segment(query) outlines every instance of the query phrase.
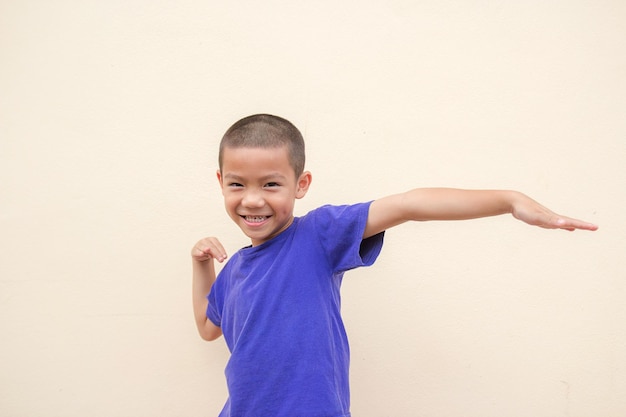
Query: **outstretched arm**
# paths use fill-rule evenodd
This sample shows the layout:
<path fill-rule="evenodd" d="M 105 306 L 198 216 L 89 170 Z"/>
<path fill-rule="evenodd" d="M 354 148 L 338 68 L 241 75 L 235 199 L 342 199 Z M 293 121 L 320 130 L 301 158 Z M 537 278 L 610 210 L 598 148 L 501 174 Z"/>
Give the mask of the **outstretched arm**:
<path fill-rule="evenodd" d="M 220 327 L 214 325 L 206 316 L 206 312 L 208 305 L 207 295 L 216 279 L 214 260 L 222 262 L 226 259 L 226 254 L 220 242 L 215 238 L 205 238 L 196 243 L 191 251 L 193 271 L 192 298 L 195 321 L 200 335 L 204 340 L 211 341 L 217 339 L 222 333 Z"/>
<path fill-rule="evenodd" d="M 597 230 L 597 225 L 564 216 L 558 215 L 520 192 L 501 190 L 466 190 L 446 188 L 422 188 L 386 197 L 372 202 L 369 212 L 367 225 L 364 234 L 364 238 L 372 236 L 382 231 L 408 221 L 451 220 L 461 220 L 493 216 L 509 213 L 516 218 L 529 224 L 549 229 L 582 230 Z"/>

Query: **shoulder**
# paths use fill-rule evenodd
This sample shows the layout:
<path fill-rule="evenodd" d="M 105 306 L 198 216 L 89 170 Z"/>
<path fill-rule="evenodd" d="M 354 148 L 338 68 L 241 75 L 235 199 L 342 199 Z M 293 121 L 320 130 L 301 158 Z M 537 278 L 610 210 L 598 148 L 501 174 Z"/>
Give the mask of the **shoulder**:
<path fill-rule="evenodd" d="M 372 201 L 353 204 L 337 205 L 328 204 L 321 206 L 309 212 L 300 218 L 303 220 L 309 220 L 314 219 L 318 220 L 322 219 L 333 220 L 338 220 L 347 218 L 352 219 L 361 216 L 367 216 L 371 202 Z"/>
<path fill-rule="evenodd" d="M 369 209 L 371 202 L 341 205 L 325 205 L 315 209 L 298 219 L 298 229 L 308 234 L 315 234 L 324 239 L 325 236 L 333 238 L 351 236 L 356 233 L 357 237 L 361 238 L 367 223 Z"/>

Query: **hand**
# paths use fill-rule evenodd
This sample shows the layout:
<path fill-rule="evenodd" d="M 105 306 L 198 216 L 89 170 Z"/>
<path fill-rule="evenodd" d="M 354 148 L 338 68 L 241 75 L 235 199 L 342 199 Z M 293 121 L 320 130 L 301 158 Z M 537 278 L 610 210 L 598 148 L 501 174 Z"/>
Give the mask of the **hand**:
<path fill-rule="evenodd" d="M 213 237 L 207 237 L 197 242 L 192 249 L 191 253 L 192 259 L 196 261 L 203 262 L 214 259 L 221 263 L 228 257 L 223 247 L 217 238 Z"/>
<path fill-rule="evenodd" d="M 518 193 L 512 204 L 512 215 L 517 219 L 523 221 L 528 224 L 537 226 L 548 229 L 562 229 L 572 231 L 579 229 L 584 230 L 594 231 L 598 229 L 597 225 L 580 220 L 559 215 L 523 194 Z"/>

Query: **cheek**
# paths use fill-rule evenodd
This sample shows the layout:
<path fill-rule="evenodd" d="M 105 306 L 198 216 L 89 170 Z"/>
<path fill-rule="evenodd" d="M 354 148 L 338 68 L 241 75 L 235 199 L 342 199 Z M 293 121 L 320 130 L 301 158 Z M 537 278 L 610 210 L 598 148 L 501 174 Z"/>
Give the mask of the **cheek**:
<path fill-rule="evenodd" d="M 274 209 L 284 215 L 288 215 L 292 213 L 294 208 L 294 200 L 289 198 L 281 200 L 279 204 L 275 205 Z"/>
<path fill-rule="evenodd" d="M 224 196 L 224 204 L 227 209 L 233 209 L 237 207 L 238 203 L 238 199 L 234 198 L 233 196 L 225 195 Z"/>

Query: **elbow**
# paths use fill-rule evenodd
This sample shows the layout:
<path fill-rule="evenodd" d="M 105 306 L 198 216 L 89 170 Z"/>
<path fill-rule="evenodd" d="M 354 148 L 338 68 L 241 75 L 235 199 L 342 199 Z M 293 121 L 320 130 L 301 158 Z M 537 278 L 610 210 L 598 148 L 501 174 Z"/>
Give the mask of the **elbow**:
<path fill-rule="evenodd" d="M 200 333 L 200 336 L 202 340 L 209 342 L 211 342 L 219 338 L 220 335 L 218 334 L 212 334 Z"/>
<path fill-rule="evenodd" d="M 216 340 L 217 337 L 213 337 L 205 335 L 201 333 L 200 336 L 202 340 L 209 342 Z"/>
<path fill-rule="evenodd" d="M 204 327 L 199 328 L 199 334 L 202 339 L 206 341 L 213 341 L 219 338 L 222 334 L 221 328 L 216 326 L 211 323 L 207 321 Z"/>

